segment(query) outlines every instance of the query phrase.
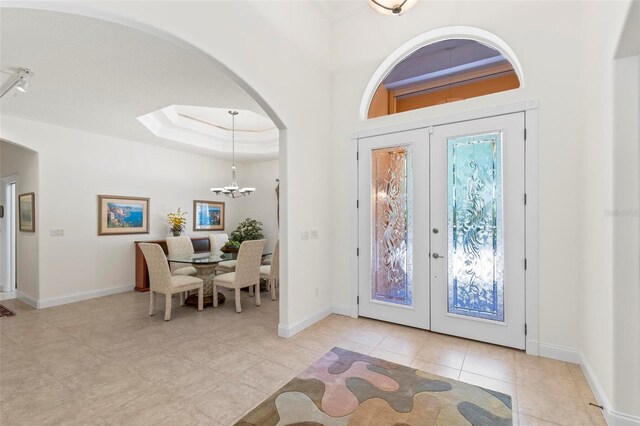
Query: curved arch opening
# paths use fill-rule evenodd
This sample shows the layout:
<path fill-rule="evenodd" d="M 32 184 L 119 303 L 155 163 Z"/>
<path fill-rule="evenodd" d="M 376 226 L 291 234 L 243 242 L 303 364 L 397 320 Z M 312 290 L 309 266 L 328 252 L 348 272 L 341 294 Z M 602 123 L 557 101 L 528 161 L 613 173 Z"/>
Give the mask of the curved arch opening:
<path fill-rule="evenodd" d="M 521 67 L 515 54 L 505 42 L 489 32 L 471 27 L 447 27 L 428 32 L 408 41 L 393 52 L 377 69 L 365 90 L 360 109 L 360 119 L 369 119 L 490 94 L 522 87 L 524 83 Z"/>

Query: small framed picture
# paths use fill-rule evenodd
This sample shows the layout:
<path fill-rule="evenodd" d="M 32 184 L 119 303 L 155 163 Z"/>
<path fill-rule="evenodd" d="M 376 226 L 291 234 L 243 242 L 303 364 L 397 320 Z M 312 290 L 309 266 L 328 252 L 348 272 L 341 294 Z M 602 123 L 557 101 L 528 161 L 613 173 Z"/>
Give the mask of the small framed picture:
<path fill-rule="evenodd" d="M 20 231 L 25 232 L 35 232 L 35 194 L 32 192 L 19 195 L 19 227 Z"/>
<path fill-rule="evenodd" d="M 218 202 L 199 200 L 194 200 L 193 205 L 193 231 L 207 231 L 224 230 L 225 206 L 225 202 Z"/>
<path fill-rule="evenodd" d="M 144 234 L 149 232 L 149 198 L 103 195 L 98 195 L 98 235 Z"/>

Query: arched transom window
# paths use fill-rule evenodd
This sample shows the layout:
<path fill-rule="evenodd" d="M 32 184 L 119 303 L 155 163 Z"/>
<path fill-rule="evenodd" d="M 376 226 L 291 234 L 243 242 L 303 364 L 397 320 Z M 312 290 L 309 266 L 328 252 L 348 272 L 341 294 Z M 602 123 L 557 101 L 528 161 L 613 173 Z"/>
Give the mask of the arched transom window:
<path fill-rule="evenodd" d="M 514 89 L 520 87 L 520 81 L 512 63 L 499 51 L 475 40 L 467 39 L 447 39 L 421 47 L 399 62 L 389 71 L 377 88 L 369 104 L 367 118 L 373 118 L 466 99 Z"/>

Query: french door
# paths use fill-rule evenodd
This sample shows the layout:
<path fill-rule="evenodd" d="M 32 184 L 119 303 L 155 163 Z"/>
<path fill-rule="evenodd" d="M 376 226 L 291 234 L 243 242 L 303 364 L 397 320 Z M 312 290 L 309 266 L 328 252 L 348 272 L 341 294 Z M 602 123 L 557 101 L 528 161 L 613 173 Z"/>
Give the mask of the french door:
<path fill-rule="evenodd" d="M 359 139 L 359 315 L 522 349 L 525 345 L 525 284 L 524 113 L 517 113 L 433 127 Z"/>

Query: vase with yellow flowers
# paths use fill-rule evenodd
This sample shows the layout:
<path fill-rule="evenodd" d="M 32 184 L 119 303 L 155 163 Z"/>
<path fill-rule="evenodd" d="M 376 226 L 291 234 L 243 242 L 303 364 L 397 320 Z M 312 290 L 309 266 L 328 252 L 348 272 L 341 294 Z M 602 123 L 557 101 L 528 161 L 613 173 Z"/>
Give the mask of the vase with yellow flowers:
<path fill-rule="evenodd" d="M 178 208 L 177 212 L 167 214 L 168 222 L 170 226 L 170 230 L 172 231 L 174 236 L 180 236 L 182 231 L 185 229 L 187 212 L 181 211 L 181 208 Z"/>

